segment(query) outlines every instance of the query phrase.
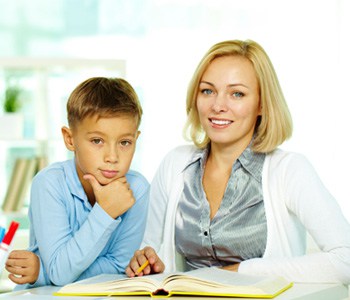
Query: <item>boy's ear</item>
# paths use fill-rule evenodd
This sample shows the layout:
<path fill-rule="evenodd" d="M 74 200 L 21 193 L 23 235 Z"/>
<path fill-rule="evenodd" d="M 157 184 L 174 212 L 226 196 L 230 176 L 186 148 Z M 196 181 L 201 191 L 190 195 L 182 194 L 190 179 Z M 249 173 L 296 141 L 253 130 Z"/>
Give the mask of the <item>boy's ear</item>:
<path fill-rule="evenodd" d="M 61 130 L 64 141 L 65 144 L 67 149 L 71 151 L 74 151 L 75 149 L 74 145 L 74 141 L 71 129 L 65 126 L 61 128 Z"/>
<path fill-rule="evenodd" d="M 137 140 L 141 133 L 141 131 L 137 131 L 136 136 L 136 140 Z"/>

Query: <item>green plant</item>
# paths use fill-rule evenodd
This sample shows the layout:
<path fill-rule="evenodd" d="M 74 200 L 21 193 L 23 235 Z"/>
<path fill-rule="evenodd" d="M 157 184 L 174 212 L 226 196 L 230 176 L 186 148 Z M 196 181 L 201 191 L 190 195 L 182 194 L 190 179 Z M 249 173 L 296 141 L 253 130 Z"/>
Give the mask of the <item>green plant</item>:
<path fill-rule="evenodd" d="M 20 109 L 21 105 L 19 96 L 20 94 L 20 89 L 17 87 L 8 87 L 5 92 L 4 111 L 9 113 L 18 111 Z"/>

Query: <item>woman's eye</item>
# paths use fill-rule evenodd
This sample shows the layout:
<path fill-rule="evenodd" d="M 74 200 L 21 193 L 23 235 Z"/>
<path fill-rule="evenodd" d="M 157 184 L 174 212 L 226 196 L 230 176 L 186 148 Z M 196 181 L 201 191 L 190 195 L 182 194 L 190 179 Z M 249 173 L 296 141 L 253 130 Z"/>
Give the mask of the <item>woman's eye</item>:
<path fill-rule="evenodd" d="M 103 140 L 102 142 L 102 139 L 99 139 L 95 138 L 97 139 L 92 139 L 91 142 L 96 145 L 102 144 Z"/>
<path fill-rule="evenodd" d="M 233 95 L 235 98 L 240 98 L 244 96 L 245 95 L 241 92 L 234 92 Z"/>
<path fill-rule="evenodd" d="M 213 91 L 210 89 L 202 89 L 201 92 L 202 94 L 209 95 L 213 94 Z"/>

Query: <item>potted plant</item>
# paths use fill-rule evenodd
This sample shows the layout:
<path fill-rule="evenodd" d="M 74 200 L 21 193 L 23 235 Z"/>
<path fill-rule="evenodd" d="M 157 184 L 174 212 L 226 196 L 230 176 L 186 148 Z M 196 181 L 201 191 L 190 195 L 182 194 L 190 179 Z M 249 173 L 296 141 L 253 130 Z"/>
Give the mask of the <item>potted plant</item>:
<path fill-rule="evenodd" d="M 17 87 L 8 87 L 5 92 L 4 109 L 5 113 L 13 113 L 17 112 L 20 108 L 21 105 L 19 96 L 20 94 L 20 89 Z"/>
<path fill-rule="evenodd" d="M 20 100 L 21 91 L 19 87 L 15 86 L 8 86 L 5 92 L 5 96 L 3 104 L 3 115 L 0 116 L 0 138 L 5 139 L 19 139 L 23 138 L 23 122 L 24 122 L 22 113 L 20 112 L 21 104 L 21 98 Z"/>

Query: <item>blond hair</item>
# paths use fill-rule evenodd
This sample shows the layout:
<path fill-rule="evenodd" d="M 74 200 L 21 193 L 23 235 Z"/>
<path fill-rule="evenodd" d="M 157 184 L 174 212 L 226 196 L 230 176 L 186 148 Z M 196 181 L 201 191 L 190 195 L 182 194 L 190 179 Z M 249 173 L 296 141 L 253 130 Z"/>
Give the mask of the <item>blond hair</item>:
<path fill-rule="evenodd" d="M 187 114 L 187 122 L 184 131 L 185 138 L 192 140 L 197 147 L 202 148 L 206 147 L 210 142 L 209 138 L 205 133 L 200 123 L 196 102 L 200 80 L 211 62 L 218 57 L 229 56 L 239 56 L 247 58 L 252 64 L 255 71 L 259 87 L 261 106 L 261 114 L 257 121 L 254 140 L 253 139 L 252 150 L 256 152 L 268 153 L 275 149 L 292 135 L 292 119 L 281 88 L 274 68 L 268 56 L 262 47 L 257 43 L 251 40 L 242 41 L 238 40 L 231 40 L 218 43 L 211 47 L 207 53 L 203 57 L 195 71 L 188 87 L 186 108 Z"/>
<path fill-rule="evenodd" d="M 142 115 L 142 109 L 137 95 L 134 89 L 126 80 L 119 78 L 94 77 L 86 80 L 78 85 L 72 92 L 67 103 L 67 115 L 69 126 L 72 128 L 87 117 L 95 116 L 99 117 L 108 117 L 126 115 L 135 116 L 137 119 L 137 127 L 140 124 Z"/>

